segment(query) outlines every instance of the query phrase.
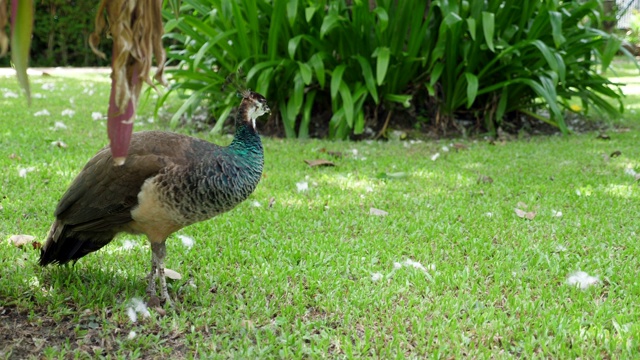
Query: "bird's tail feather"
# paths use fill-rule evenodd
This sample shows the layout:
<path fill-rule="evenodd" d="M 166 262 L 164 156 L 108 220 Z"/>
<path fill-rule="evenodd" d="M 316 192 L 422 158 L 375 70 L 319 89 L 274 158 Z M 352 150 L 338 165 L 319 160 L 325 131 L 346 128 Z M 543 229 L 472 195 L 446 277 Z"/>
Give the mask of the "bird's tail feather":
<path fill-rule="evenodd" d="M 115 232 L 110 231 L 98 232 L 74 231 L 74 226 L 61 224 L 57 219 L 53 224 L 50 230 L 46 241 L 41 250 L 39 263 L 42 267 L 52 263 L 64 264 L 70 261 L 75 261 L 88 254 L 98 250 L 111 241 L 111 239 L 115 236 Z"/>

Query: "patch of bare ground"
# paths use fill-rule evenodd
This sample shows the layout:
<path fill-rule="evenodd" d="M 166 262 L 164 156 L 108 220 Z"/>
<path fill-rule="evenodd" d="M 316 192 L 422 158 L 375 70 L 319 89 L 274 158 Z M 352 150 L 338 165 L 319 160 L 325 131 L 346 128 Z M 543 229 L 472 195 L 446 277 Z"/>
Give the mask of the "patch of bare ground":
<path fill-rule="evenodd" d="M 0 306 L 0 359 L 20 359 L 41 358 L 48 347 L 60 350 L 66 348 L 69 352 L 66 356 L 72 358 L 82 357 L 93 358 L 113 354 L 117 351 L 123 356 L 122 348 L 123 342 L 127 341 L 130 330 L 113 323 L 106 324 L 88 310 L 77 316 L 63 316 L 60 320 L 55 320 L 43 313 L 38 314 L 22 312 L 18 308 L 11 306 Z M 161 354 L 150 348 L 140 352 L 138 358 L 147 359 L 165 358 L 169 355 L 173 359 L 182 359 L 187 357 L 188 350 L 183 341 L 182 337 L 169 334 L 165 334 L 163 330 L 159 328 L 152 332 L 161 337 L 165 349 L 172 349 L 172 354 Z M 106 315 L 110 317 L 110 310 L 106 310 Z"/>

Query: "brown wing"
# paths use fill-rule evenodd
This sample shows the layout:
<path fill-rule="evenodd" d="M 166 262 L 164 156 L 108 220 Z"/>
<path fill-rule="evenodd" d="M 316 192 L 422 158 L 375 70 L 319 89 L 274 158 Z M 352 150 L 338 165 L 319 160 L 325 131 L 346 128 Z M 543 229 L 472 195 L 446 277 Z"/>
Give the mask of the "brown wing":
<path fill-rule="evenodd" d="M 105 227 L 125 224 L 131 221 L 130 210 L 137 205 L 137 196 L 145 180 L 158 174 L 160 170 L 167 167 L 185 165 L 188 161 L 185 150 L 189 148 L 193 138 L 177 134 L 161 132 L 142 132 L 133 134 L 129 155 L 124 165 L 120 166 L 114 166 L 109 148 L 103 148 L 88 162 L 73 182 L 58 204 L 54 214 L 63 224 L 78 226 L 78 230 L 100 230 Z"/>
<path fill-rule="evenodd" d="M 40 263 L 44 265 L 53 262 L 64 263 L 81 257 L 106 245 L 131 219 L 131 211 L 138 203 L 137 196 L 145 180 L 156 175 L 165 168 L 185 165 L 189 163 L 188 153 L 194 141 L 201 142 L 200 140 L 177 134 L 152 131 L 133 134 L 129 154 L 124 165 L 114 166 L 109 148 L 103 148 L 88 162 L 73 182 L 60 201 L 55 211 L 56 220 L 42 249 Z"/>

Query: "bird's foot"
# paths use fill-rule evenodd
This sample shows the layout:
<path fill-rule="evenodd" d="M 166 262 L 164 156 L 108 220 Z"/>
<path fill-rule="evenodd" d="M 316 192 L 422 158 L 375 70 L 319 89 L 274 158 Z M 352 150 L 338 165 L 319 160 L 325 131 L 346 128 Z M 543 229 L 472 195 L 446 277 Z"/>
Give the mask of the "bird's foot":
<path fill-rule="evenodd" d="M 168 294 L 163 294 L 162 296 L 164 301 L 164 305 L 172 308 L 174 307 L 174 303 L 173 302 Z"/>
<path fill-rule="evenodd" d="M 148 294 L 148 297 L 149 299 L 147 303 L 147 306 L 151 308 L 156 308 L 161 307 L 161 305 L 160 298 L 155 294 Z"/>
<path fill-rule="evenodd" d="M 162 291 L 159 297 L 157 293 L 155 286 L 149 286 L 147 289 L 148 303 L 146 304 L 150 307 L 162 307 L 162 304 L 167 305 L 174 307 L 173 302 L 167 290 Z"/>

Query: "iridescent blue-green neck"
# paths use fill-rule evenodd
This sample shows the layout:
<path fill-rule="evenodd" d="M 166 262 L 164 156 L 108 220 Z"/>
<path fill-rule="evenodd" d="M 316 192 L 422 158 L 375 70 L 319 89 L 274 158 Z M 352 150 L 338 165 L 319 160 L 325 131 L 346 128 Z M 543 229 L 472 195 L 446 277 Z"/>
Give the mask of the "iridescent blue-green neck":
<path fill-rule="evenodd" d="M 249 151 L 262 150 L 261 140 L 255 129 L 249 124 L 243 121 L 236 121 L 236 130 L 234 138 L 232 142 L 229 147 L 235 151 L 240 152 Z"/>

